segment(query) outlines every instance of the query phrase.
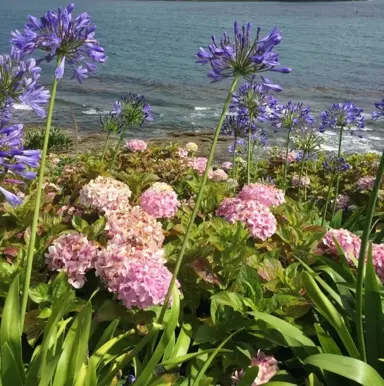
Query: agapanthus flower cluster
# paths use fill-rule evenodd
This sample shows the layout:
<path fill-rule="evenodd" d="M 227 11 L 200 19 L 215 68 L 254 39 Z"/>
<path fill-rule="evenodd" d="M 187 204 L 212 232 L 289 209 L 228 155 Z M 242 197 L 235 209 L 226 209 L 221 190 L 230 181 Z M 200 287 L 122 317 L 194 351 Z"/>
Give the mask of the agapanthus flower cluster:
<path fill-rule="evenodd" d="M 256 356 L 251 359 L 251 366 L 258 366 L 259 370 L 256 378 L 250 386 L 257 386 L 262 385 L 268 383 L 271 379 L 279 370 L 277 360 L 272 356 L 268 356 L 263 352 L 259 350 Z M 232 384 L 235 385 L 239 382 L 246 372 L 242 369 L 234 372 L 232 378 Z"/>
<path fill-rule="evenodd" d="M 114 211 L 122 211 L 126 210 L 130 207 L 129 200 L 132 193 L 126 184 L 111 177 L 99 176 L 96 179 L 92 180 L 80 190 L 80 195 L 79 200 L 82 205 L 88 207 L 107 213 Z"/>
<path fill-rule="evenodd" d="M 142 140 L 138 139 L 133 139 L 127 141 L 124 146 L 124 149 L 128 150 L 131 152 L 144 152 L 147 148 L 148 146 L 146 142 Z"/>
<path fill-rule="evenodd" d="M 292 177 L 292 181 L 291 181 L 293 186 L 296 187 L 300 186 L 302 187 L 309 186 L 311 182 L 310 183 L 310 178 L 306 176 L 301 176 L 301 179 L 298 174 L 294 174 Z"/>
<path fill-rule="evenodd" d="M 270 237 L 276 232 L 277 224 L 276 219 L 269 209 L 268 207 L 254 200 L 243 201 L 241 198 L 225 198 L 220 204 L 216 211 L 216 215 L 223 217 L 230 223 L 234 223 L 239 221 L 247 225 L 248 229 L 252 236 L 263 241 L 264 241 Z"/>
<path fill-rule="evenodd" d="M 304 107 L 302 103 L 294 103 L 290 101 L 285 105 L 278 105 L 273 109 L 271 118 L 272 124 L 276 132 L 281 129 L 287 130 L 291 132 L 301 130 L 305 127 L 309 127 L 314 126 L 315 120 L 310 111 L 310 107 L 308 106 Z"/>
<path fill-rule="evenodd" d="M 193 142 L 190 142 L 186 144 L 185 147 L 186 150 L 191 153 L 196 153 L 198 150 L 198 146 L 197 144 Z"/>
<path fill-rule="evenodd" d="M 339 174 L 347 171 L 351 169 L 351 164 L 347 163 L 344 157 L 338 157 L 335 155 L 331 155 L 327 157 L 327 158 L 322 164 L 322 165 L 325 170 L 330 172 Z"/>
<path fill-rule="evenodd" d="M 273 71 L 287 73 L 292 70 L 288 68 L 279 67 L 279 54 L 273 52 L 274 47 L 279 44 L 281 40 L 281 35 L 277 28 L 273 29 L 269 35 L 263 38 L 259 38 L 261 29 L 258 27 L 255 41 L 251 39 L 251 33 L 252 23 L 240 28 L 238 23 L 234 22 L 234 39 L 233 43 L 225 32 L 219 44 L 213 35 L 212 42 L 207 49 L 201 48 L 197 54 L 198 60 L 197 62 L 203 65 L 208 63 L 211 67 L 211 71 L 207 75 L 214 83 L 230 77 L 241 76 L 248 78 L 258 72 Z"/>
<path fill-rule="evenodd" d="M 95 264 L 96 273 L 102 280 L 110 291 L 117 294 L 118 299 L 121 299 L 126 308 L 130 309 L 134 307 L 144 309 L 150 306 L 162 304 L 165 298 L 171 281 L 172 275 L 164 265 L 163 250 L 149 247 L 144 249 L 121 245 L 110 244 L 106 248 L 99 252 L 98 258 Z"/>
<path fill-rule="evenodd" d="M 376 179 L 376 177 L 374 176 L 367 176 L 365 177 L 361 177 L 357 182 L 357 186 L 359 190 L 368 190 L 368 191 L 373 189 Z"/>
<path fill-rule="evenodd" d="M 195 170 L 201 175 L 203 175 L 207 166 L 207 163 L 208 161 L 206 157 L 192 157 L 187 160 L 187 166 Z"/>
<path fill-rule="evenodd" d="M 159 182 L 153 184 L 150 188 L 143 192 L 139 200 L 141 208 L 151 215 L 156 218 L 170 218 L 174 217 L 180 205 L 177 194 L 176 193 L 171 186 L 165 183 L 157 183 Z"/>
<path fill-rule="evenodd" d="M 95 38 L 95 34 L 96 26 L 92 25 L 89 16 L 87 12 L 82 13 L 75 18 L 71 17 L 74 8 L 74 4 L 70 4 L 64 9 L 59 8 L 57 12 L 51 10 L 39 19 L 33 16 L 28 16 L 28 21 L 21 32 L 17 30 L 12 33 L 11 43 L 20 51 L 26 54 L 32 54 L 35 50 L 40 50 L 44 52 L 44 59 L 49 62 L 56 57 L 58 61 L 55 73 L 57 79 L 63 78 L 66 61 L 73 69 L 73 74 L 72 78 L 76 78 L 80 83 L 87 78 L 89 73 L 94 73 L 97 68 L 93 62 L 104 63 L 107 58 L 104 50 Z"/>
<path fill-rule="evenodd" d="M 384 99 L 383 97 L 382 101 L 379 101 L 375 103 L 375 106 L 377 110 L 372 113 L 372 119 L 376 120 L 380 118 L 380 117 L 384 117 Z"/>
<path fill-rule="evenodd" d="M 0 193 L 3 195 L 7 202 L 14 206 L 22 203 L 22 198 L 12 191 L 15 186 L 23 183 L 22 179 L 30 180 L 36 178 L 36 172 L 29 169 L 32 168 L 37 168 L 39 165 L 41 154 L 41 150 L 24 150 L 22 143 L 24 133 L 23 130 L 23 125 L 19 124 L 0 126 L 0 175 L 2 186 L 0 186 Z"/>
<path fill-rule="evenodd" d="M 68 276 L 68 280 L 71 285 L 76 288 L 81 288 L 85 282 L 85 275 L 88 270 L 92 268 L 97 257 L 98 250 L 98 246 L 91 241 L 89 241 L 85 235 L 77 232 L 73 232 L 59 236 L 48 249 L 48 253 L 45 255 L 47 264 L 49 269 L 59 271 L 64 271 Z"/>
<path fill-rule="evenodd" d="M 50 96 L 49 91 L 44 89 L 44 87 L 37 82 L 40 76 L 41 68 L 37 66 L 36 61 L 31 58 L 27 60 L 23 60 L 23 54 L 12 47 L 11 51 L 9 55 L 0 55 L 0 123 L 4 124 L 10 120 L 12 105 L 16 101 L 31 107 L 39 117 L 44 117 L 46 113 L 43 107 L 48 101 Z"/>
<path fill-rule="evenodd" d="M 255 183 L 253 184 L 245 185 L 238 195 L 238 198 L 244 201 L 256 201 L 268 207 L 273 206 L 279 206 L 285 202 L 285 197 L 283 191 L 271 185 L 264 184 L 260 183 Z"/>
<path fill-rule="evenodd" d="M 350 199 L 347 195 L 341 194 L 336 198 L 336 209 L 347 209 L 350 201 Z"/>
<path fill-rule="evenodd" d="M 222 169 L 216 169 L 209 174 L 209 178 L 215 181 L 226 181 L 228 178 L 228 176 L 226 172 Z"/>
<path fill-rule="evenodd" d="M 332 229 L 327 231 L 317 249 L 317 253 L 324 253 L 333 256 L 337 257 L 339 253 L 335 243 L 334 238 L 339 243 L 346 257 L 349 261 L 352 266 L 351 256 L 357 259 L 359 255 L 361 244 L 360 238 L 351 232 L 345 229 Z"/>
<path fill-rule="evenodd" d="M 314 152 L 310 152 L 310 151 L 305 152 L 305 156 L 304 153 L 304 151 L 300 150 L 302 151 L 298 151 L 296 156 L 295 157 L 295 161 L 290 161 L 293 162 L 302 162 L 304 157 L 304 161 L 307 161 L 316 160 L 317 156 L 318 155 Z M 294 153 L 290 153 L 288 154 L 292 154 Z"/>
<path fill-rule="evenodd" d="M 110 213 L 107 217 L 107 221 L 105 229 L 108 237 L 110 239 L 109 243 L 117 245 L 125 245 L 129 244 L 133 247 L 145 248 L 146 247 L 153 246 L 157 248 L 161 247 L 164 240 L 164 237 L 161 224 L 151 215 L 138 206 L 135 206 L 121 212 L 118 211 Z"/>
<path fill-rule="evenodd" d="M 128 93 L 127 95 L 122 96 L 120 100 L 115 103 L 115 108 L 119 113 L 119 118 L 121 121 L 121 127 L 126 128 L 133 125 L 142 125 L 146 121 L 153 121 L 152 108 L 146 100 L 144 96 L 132 93 Z"/>
<path fill-rule="evenodd" d="M 327 129 L 331 130 L 337 128 L 350 128 L 354 127 L 361 130 L 365 125 L 365 121 L 363 115 L 362 116 L 363 109 L 358 108 L 356 105 L 351 102 L 346 102 L 340 103 L 333 104 L 329 110 L 321 112 L 321 122 L 319 130 L 323 132 Z"/>

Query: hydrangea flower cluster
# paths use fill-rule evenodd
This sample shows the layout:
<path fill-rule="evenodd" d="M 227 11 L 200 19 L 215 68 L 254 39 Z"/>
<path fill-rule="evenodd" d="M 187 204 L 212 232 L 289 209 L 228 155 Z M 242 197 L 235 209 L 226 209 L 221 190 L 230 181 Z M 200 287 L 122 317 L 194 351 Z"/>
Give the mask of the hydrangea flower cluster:
<path fill-rule="evenodd" d="M 384 97 L 382 100 L 375 103 L 375 106 L 377 110 L 372 113 L 372 119 L 376 120 L 380 118 L 380 117 L 384 117 Z"/>
<path fill-rule="evenodd" d="M 26 54 L 31 54 L 38 49 L 45 53 L 44 59 L 49 62 L 56 56 L 59 61 L 55 74 L 57 79 L 61 79 L 64 74 L 66 60 L 73 69 L 73 74 L 72 78 L 76 78 L 80 83 L 87 78 L 89 73 L 94 73 L 96 70 L 96 66 L 93 62 L 104 63 L 107 59 L 104 49 L 101 47 L 95 37 L 96 26 L 91 25 L 90 18 L 87 12 L 82 13 L 73 20 L 72 14 L 75 4 L 70 4 L 64 9 L 59 8 L 57 12 L 50 10 L 43 17 L 39 18 L 32 16 L 28 17 L 29 22 L 25 24 L 24 31 L 17 31 L 12 32 L 11 43 L 20 51 Z"/>
<path fill-rule="evenodd" d="M 222 166 L 221 164 L 222 169 L 227 170 L 229 170 L 233 168 L 233 166 L 231 162 L 226 161 L 222 163 Z"/>
<path fill-rule="evenodd" d="M 349 201 L 350 203 L 350 198 L 346 195 L 340 194 L 336 199 L 336 209 L 347 209 L 348 207 Z"/>
<path fill-rule="evenodd" d="M 382 283 L 384 283 L 384 244 L 373 244 L 372 247 L 373 262 L 377 276 L 379 277 Z"/>
<path fill-rule="evenodd" d="M 216 169 L 210 173 L 209 178 L 215 181 L 226 181 L 228 178 L 228 176 L 226 172 L 222 169 Z"/>
<path fill-rule="evenodd" d="M 329 110 L 321 112 L 321 124 L 319 130 L 323 133 L 326 129 L 345 128 L 349 128 L 354 127 L 361 130 L 365 125 L 365 121 L 363 115 L 362 116 L 363 109 L 358 108 L 356 105 L 350 102 L 341 103 L 333 104 Z"/>
<path fill-rule="evenodd" d="M 85 273 L 92 268 L 97 256 L 98 249 L 97 245 L 87 239 L 86 235 L 76 232 L 60 235 L 48 249 L 48 253 L 45 255 L 47 264 L 49 269 L 59 271 L 64 271 L 68 276 L 68 280 L 71 285 L 76 288 L 81 288 L 85 282 Z"/>
<path fill-rule="evenodd" d="M 310 184 L 310 178 L 306 176 L 301 176 L 301 179 L 298 174 L 294 174 L 292 177 L 292 184 L 294 187 L 298 187 L 299 186 L 303 187 L 307 186 L 307 188 Z"/>
<path fill-rule="evenodd" d="M 186 144 L 185 147 L 186 150 L 191 153 L 196 153 L 198 150 L 198 146 L 197 144 L 193 142 L 190 142 Z"/>
<path fill-rule="evenodd" d="M 251 366 L 258 366 L 259 368 L 258 374 L 256 378 L 253 382 L 251 386 L 257 386 L 262 385 L 268 383 L 271 379 L 279 370 L 277 360 L 272 356 L 268 356 L 263 352 L 259 350 L 256 356 L 251 359 Z M 233 384 L 236 385 L 241 379 L 244 375 L 245 371 L 242 369 L 234 372 L 232 379 Z"/>
<path fill-rule="evenodd" d="M 207 164 L 208 161 L 206 157 L 192 157 L 187 160 L 187 166 L 195 170 L 201 175 L 203 175 L 205 171 Z"/>
<path fill-rule="evenodd" d="M 107 217 L 107 221 L 105 229 L 110 240 L 109 243 L 116 245 L 130 245 L 133 247 L 143 248 L 151 246 L 158 248 L 161 248 L 164 238 L 164 237 L 161 225 L 154 217 L 138 206 L 134 206 L 127 210 L 121 212 L 117 211 L 110 213 Z"/>
<path fill-rule="evenodd" d="M 181 147 L 177 149 L 177 155 L 181 158 L 186 158 L 188 155 L 188 150 L 185 148 Z"/>
<path fill-rule="evenodd" d="M 376 177 L 372 176 L 361 177 L 357 182 L 357 186 L 359 190 L 372 190 L 374 186 L 376 179 Z"/>
<path fill-rule="evenodd" d="M 360 250 L 361 244 L 360 238 L 351 232 L 345 229 L 332 229 L 327 231 L 317 248 L 317 252 L 321 253 L 325 253 L 336 257 L 339 255 L 334 239 L 338 241 L 347 259 L 349 260 L 350 264 L 353 264 L 349 256 L 353 256 L 354 258 L 358 258 Z"/>
<path fill-rule="evenodd" d="M 113 211 L 124 211 L 130 207 L 129 200 L 131 193 L 130 189 L 126 184 L 111 177 L 98 176 L 96 179 L 92 180 L 80 190 L 80 203 L 84 206 L 93 208 L 106 213 L 109 213 Z"/>
<path fill-rule="evenodd" d="M 197 54 L 198 60 L 197 62 L 203 65 L 210 64 L 211 70 L 208 75 L 212 82 L 216 82 L 239 75 L 247 78 L 258 72 L 273 71 L 284 73 L 288 73 L 292 69 L 279 67 L 279 54 L 273 52 L 274 47 L 280 43 L 281 39 L 281 35 L 277 28 L 273 29 L 269 35 L 260 39 L 259 35 L 261 28 L 257 29 L 256 39 L 252 41 L 251 36 L 252 23 L 249 23 L 241 28 L 237 22 L 234 23 L 234 42 L 231 42 L 229 37 L 225 32 L 219 45 L 213 35 L 212 42 L 207 49 L 201 48 Z"/>
<path fill-rule="evenodd" d="M 170 185 L 163 183 L 156 182 L 140 196 L 140 207 L 155 218 L 170 218 L 174 217 L 177 211 L 180 204 L 176 193 Z"/>
<path fill-rule="evenodd" d="M 128 141 L 127 141 L 124 147 L 125 149 L 130 151 L 131 152 L 144 152 L 147 148 L 148 144 L 144 141 L 139 139 L 133 139 Z"/>
<path fill-rule="evenodd" d="M 279 206 L 285 202 L 285 197 L 283 191 L 271 185 L 264 184 L 260 183 L 255 183 L 253 184 L 245 185 L 238 195 L 238 199 L 239 198 L 244 201 L 255 201 L 268 207 L 273 206 Z"/>
<path fill-rule="evenodd" d="M 11 51 L 9 55 L 0 55 L 0 124 L 2 120 L 4 125 L 10 118 L 12 105 L 16 100 L 24 104 L 30 106 L 39 117 L 45 117 L 46 113 L 42 105 L 47 104 L 50 96 L 49 91 L 44 89 L 38 82 L 40 76 L 41 68 L 37 66 L 36 61 L 31 58 L 27 60 L 23 60 L 23 54 L 12 47 Z"/>
<path fill-rule="evenodd" d="M 268 207 L 254 200 L 244 201 L 238 198 L 225 198 L 220 204 L 216 211 L 216 215 L 224 217 L 230 224 L 239 221 L 247 225 L 248 229 L 252 236 L 261 240 L 264 241 L 273 235 L 276 231 L 277 223 L 276 219 L 269 209 Z"/>

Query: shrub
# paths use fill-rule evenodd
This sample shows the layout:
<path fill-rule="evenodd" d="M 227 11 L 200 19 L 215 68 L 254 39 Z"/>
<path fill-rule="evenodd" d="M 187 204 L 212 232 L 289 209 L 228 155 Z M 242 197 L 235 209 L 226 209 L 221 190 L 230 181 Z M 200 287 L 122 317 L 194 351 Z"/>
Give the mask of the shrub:
<path fill-rule="evenodd" d="M 65 152 L 69 151 L 73 146 L 73 142 L 72 138 L 68 136 L 68 134 L 64 133 L 60 127 L 52 126 L 49 136 L 48 152 L 52 152 L 56 153 Z M 44 141 L 45 130 L 38 128 L 40 129 L 35 129 L 28 132 L 26 134 L 24 146 L 27 149 L 42 149 Z"/>

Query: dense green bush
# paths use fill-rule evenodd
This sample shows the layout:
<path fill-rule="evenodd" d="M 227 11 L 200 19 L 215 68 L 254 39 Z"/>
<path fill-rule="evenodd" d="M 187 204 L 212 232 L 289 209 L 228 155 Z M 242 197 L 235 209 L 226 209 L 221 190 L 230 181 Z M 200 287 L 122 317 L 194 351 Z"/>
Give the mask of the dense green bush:
<path fill-rule="evenodd" d="M 53 153 L 60 153 L 67 152 L 71 150 L 73 146 L 73 141 L 71 137 L 67 134 L 59 127 L 53 126 L 50 131 L 49 137 L 48 148 L 48 152 Z M 45 129 L 40 128 L 38 129 L 34 129 L 27 132 L 24 142 L 24 147 L 27 149 L 42 149 L 44 141 Z"/>

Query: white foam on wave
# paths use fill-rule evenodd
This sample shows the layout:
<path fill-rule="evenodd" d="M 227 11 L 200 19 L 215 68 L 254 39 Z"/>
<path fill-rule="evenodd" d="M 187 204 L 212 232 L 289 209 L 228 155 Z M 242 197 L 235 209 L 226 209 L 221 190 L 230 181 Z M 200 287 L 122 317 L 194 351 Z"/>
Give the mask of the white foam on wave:
<path fill-rule="evenodd" d="M 366 137 L 370 140 L 379 141 L 383 140 L 383 138 L 375 136 L 369 136 L 371 137 Z"/>
<path fill-rule="evenodd" d="M 33 110 L 30 106 L 22 104 L 14 104 L 13 107 L 14 109 L 19 110 L 29 111 Z"/>
<path fill-rule="evenodd" d="M 201 107 L 198 106 L 194 107 L 195 112 L 196 111 L 201 111 L 208 110 L 211 108 L 207 107 Z"/>
<path fill-rule="evenodd" d="M 94 108 L 90 108 L 86 110 L 83 110 L 82 113 L 88 115 L 94 115 L 107 114 L 110 112 L 107 110 L 98 110 Z"/>

